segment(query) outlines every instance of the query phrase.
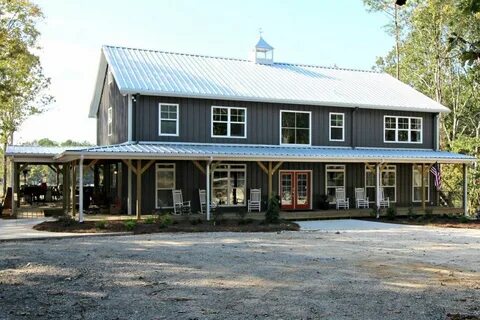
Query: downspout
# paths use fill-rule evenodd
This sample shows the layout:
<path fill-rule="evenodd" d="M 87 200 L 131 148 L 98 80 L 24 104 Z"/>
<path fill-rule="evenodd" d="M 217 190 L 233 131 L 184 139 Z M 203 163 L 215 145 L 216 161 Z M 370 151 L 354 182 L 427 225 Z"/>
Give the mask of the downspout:
<path fill-rule="evenodd" d="M 210 183 L 210 166 L 213 161 L 213 158 L 210 156 L 209 160 L 207 161 L 206 172 L 206 213 L 207 221 L 210 221 L 210 194 L 211 190 Z"/>

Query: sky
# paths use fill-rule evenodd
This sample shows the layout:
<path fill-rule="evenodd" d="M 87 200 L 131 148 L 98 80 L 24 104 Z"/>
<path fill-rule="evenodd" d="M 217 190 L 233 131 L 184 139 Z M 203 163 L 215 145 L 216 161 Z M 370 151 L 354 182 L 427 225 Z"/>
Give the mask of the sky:
<path fill-rule="evenodd" d="M 40 33 L 40 59 L 46 75 L 51 78 L 50 93 L 56 98 L 46 112 L 32 117 L 25 122 L 15 137 L 15 143 L 21 143 L 46 138 L 58 141 L 70 139 L 96 143 L 96 121 L 87 117 L 92 96 L 100 54 L 101 46 L 105 44 L 227 57 L 248 58 L 249 53 L 258 40 L 260 27 L 264 39 L 275 48 L 275 61 L 361 69 L 371 69 L 377 57 L 385 55 L 393 45 L 393 39 L 386 34 L 384 27 L 388 18 L 380 13 L 368 13 L 360 0 L 82 0 L 33 0 L 43 11 L 45 19 L 38 24 Z"/>

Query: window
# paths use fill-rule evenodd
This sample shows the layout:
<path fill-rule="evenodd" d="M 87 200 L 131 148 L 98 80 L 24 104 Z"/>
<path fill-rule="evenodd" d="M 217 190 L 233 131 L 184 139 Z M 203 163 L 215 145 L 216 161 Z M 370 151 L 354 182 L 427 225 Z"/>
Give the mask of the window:
<path fill-rule="evenodd" d="M 388 165 L 382 169 L 381 172 L 380 186 L 384 189 L 384 197 L 389 198 L 391 202 L 396 202 L 396 165 Z M 374 203 L 376 200 L 376 177 L 375 172 L 371 171 L 366 165 L 365 168 L 365 183 L 366 193 L 369 198 L 369 201 Z"/>
<path fill-rule="evenodd" d="M 173 201 L 172 192 L 175 188 L 175 164 L 165 163 L 157 163 L 156 166 L 156 208 L 166 208 L 173 207 Z"/>
<path fill-rule="evenodd" d="M 246 202 L 246 165 L 230 164 L 228 165 L 220 165 L 213 170 L 212 189 L 212 201 L 222 206 L 244 206 Z"/>
<path fill-rule="evenodd" d="M 344 113 L 330 113 L 329 116 L 329 129 L 330 127 L 329 136 L 329 140 L 332 141 L 344 141 Z"/>
<path fill-rule="evenodd" d="M 384 116 L 384 142 L 407 143 L 422 143 L 422 127 L 423 119 L 416 117 L 406 117 L 388 116 Z"/>
<path fill-rule="evenodd" d="M 223 137 L 242 138 L 246 138 L 246 108 L 220 107 L 212 106 L 212 129 L 211 133 L 212 137 Z"/>
<path fill-rule="evenodd" d="M 178 104 L 159 103 L 159 135 L 164 136 L 178 136 L 179 132 L 179 119 Z"/>
<path fill-rule="evenodd" d="M 280 144 L 295 144 L 310 145 L 311 112 L 297 111 L 281 111 L 281 127 L 281 134 L 280 132 L 281 139 Z"/>
<path fill-rule="evenodd" d="M 113 112 L 112 107 L 109 107 L 107 111 L 107 126 L 108 136 L 111 136 L 113 132 Z"/>
<path fill-rule="evenodd" d="M 335 190 L 337 187 L 341 187 L 345 188 L 345 165 L 326 165 L 326 193 L 328 197 L 328 201 L 331 203 L 335 203 L 336 200 L 335 195 Z"/>
<path fill-rule="evenodd" d="M 420 168 L 416 165 L 413 165 L 412 168 L 413 194 L 412 199 L 413 197 L 413 202 L 422 202 L 422 182 L 421 165 Z M 429 173 L 427 173 L 424 178 L 425 194 L 425 202 L 429 201 L 430 188 L 430 184 Z"/>

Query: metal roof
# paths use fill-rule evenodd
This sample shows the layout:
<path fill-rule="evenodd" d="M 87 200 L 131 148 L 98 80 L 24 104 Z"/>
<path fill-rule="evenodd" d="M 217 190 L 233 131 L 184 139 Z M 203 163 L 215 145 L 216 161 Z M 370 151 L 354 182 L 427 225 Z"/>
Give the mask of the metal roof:
<path fill-rule="evenodd" d="M 464 163 L 477 161 L 474 157 L 456 153 L 423 149 L 392 149 L 370 148 L 350 148 L 316 147 L 312 146 L 306 147 L 297 147 L 269 145 L 232 145 L 210 144 L 176 143 L 162 143 L 140 142 L 87 148 L 73 151 L 67 150 L 55 157 L 58 158 L 70 157 L 77 158 L 80 154 L 87 158 L 118 158 L 155 159 L 183 159 L 192 160 L 196 159 L 205 160 L 212 158 L 216 160 L 247 161 L 285 161 L 308 162 L 316 161 L 323 162 L 353 162 L 374 161 L 408 163 L 437 162 L 448 163 Z"/>
<path fill-rule="evenodd" d="M 385 73 L 285 63 L 259 64 L 249 60 L 227 58 L 110 46 L 102 46 L 101 54 L 94 94 L 90 108 L 89 117 L 96 117 L 107 67 L 111 70 L 121 94 L 135 94 L 232 100 L 328 106 L 351 107 L 427 112 L 449 112 L 449 109 Z"/>
<path fill-rule="evenodd" d="M 273 50 L 274 48 L 270 45 L 260 36 L 259 40 L 256 45 L 255 48 L 258 49 L 269 50 Z"/>
<path fill-rule="evenodd" d="M 50 156 L 52 157 L 65 151 L 70 150 L 72 151 L 77 150 L 85 149 L 85 146 L 80 147 L 78 146 L 48 147 L 41 146 L 19 145 L 8 145 L 5 153 L 8 156 L 18 156 L 22 155 L 31 156 L 43 156 L 47 157 Z"/>

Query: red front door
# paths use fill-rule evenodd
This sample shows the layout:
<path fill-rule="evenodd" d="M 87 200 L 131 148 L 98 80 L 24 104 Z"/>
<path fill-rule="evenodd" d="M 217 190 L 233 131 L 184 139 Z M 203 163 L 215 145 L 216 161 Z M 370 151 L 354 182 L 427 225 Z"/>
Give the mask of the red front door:
<path fill-rule="evenodd" d="M 311 179 L 311 172 L 307 171 L 281 171 L 280 174 L 280 182 L 279 180 L 281 206 L 282 210 L 302 210 L 311 209 L 310 183 Z"/>

